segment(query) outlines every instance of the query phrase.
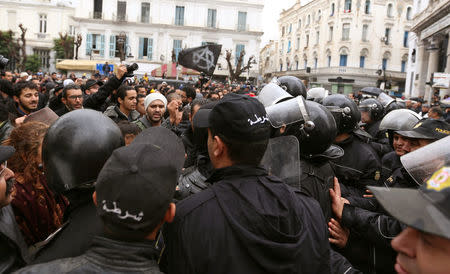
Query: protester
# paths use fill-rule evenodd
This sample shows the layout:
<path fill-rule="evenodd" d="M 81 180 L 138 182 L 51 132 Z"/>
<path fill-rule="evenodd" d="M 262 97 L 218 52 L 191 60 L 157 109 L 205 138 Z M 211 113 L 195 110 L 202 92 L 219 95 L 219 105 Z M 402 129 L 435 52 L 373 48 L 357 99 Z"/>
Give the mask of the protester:
<path fill-rule="evenodd" d="M 157 126 L 161 126 L 163 120 L 163 116 L 166 110 L 167 104 L 167 100 L 165 96 L 159 93 L 153 93 L 148 95 L 147 95 L 144 101 L 144 107 L 146 111 L 146 114 L 135 122 L 139 127 L 143 130 L 150 127 Z"/>
<path fill-rule="evenodd" d="M 63 224 L 63 213 L 68 204 L 67 200 L 63 196 L 54 194 L 49 188 L 41 169 L 42 164 L 41 159 L 41 145 L 48 128 L 46 124 L 38 122 L 29 122 L 16 127 L 11 133 L 10 137 L 5 141 L 5 145 L 14 147 L 16 150 L 15 154 L 10 158 L 8 164 L 15 172 L 15 178 L 16 182 L 11 205 L 13 207 L 16 220 L 27 244 L 32 245 L 45 239 Z"/>
<path fill-rule="evenodd" d="M 132 143 L 135 138 L 142 130 L 134 123 L 132 123 L 128 121 L 120 121 L 118 124 L 119 129 L 120 129 L 125 142 L 126 147 L 127 146 Z"/>
<path fill-rule="evenodd" d="M 30 113 L 37 110 L 38 108 L 39 97 L 38 92 L 38 88 L 35 84 L 31 82 L 27 82 L 23 81 L 15 84 L 14 91 L 14 102 L 9 111 L 17 117 L 21 117 Z"/>
<path fill-rule="evenodd" d="M 137 95 L 136 90 L 132 87 L 123 85 L 118 88 L 117 94 L 117 100 L 118 104 L 108 107 L 104 113 L 107 116 L 117 123 L 121 121 L 127 121 L 132 122 L 138 119 L 140 116 L 139 112 L 136 111 L 137 99 Z"/>
<path fill-rule="evenodd" d="M 83 107 L 83 102 L 84 100 L 82 91 L 80 86 L 79 86 L 75 84 L 71 84 L 67 85 L 63 88 L 61 98 L 61 102 L 63 103 L 64 107 L 54 111 L 59 116 L 61 116 L 73 110 L 82 109 Z"/>

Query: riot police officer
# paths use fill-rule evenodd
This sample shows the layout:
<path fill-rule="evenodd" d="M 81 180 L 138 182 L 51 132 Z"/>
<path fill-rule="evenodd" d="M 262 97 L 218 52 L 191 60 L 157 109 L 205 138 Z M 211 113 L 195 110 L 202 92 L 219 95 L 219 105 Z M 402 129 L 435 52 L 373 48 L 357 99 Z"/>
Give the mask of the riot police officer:
<path fill-rule="evenodd" d="M 345 185 L 344 190 L 344 196 L 354 195 L 359 196 L 363 196 L 366 185 L 377 185 L 380 178 L 381 163 L 377 154 L 370 145 L 363 140 L 360 136 L 352 132 L 357 129 L 357 125 L 361 118 L 361 115 L 355 102 L 343 95 L 339 94 L 335 94 L 324 98 L 323 103 L 332 113 L 335 118 L 338 129 L 338 134 L 335 139 L 334 143 L 340 146 L 344 151 L 344 156 L 336 159 L 332 160 L 333 166 L 340 183 Z"/>
<path fill-rule="evenodd" d="M 91 197 L 94 191 L 94 184 L 100 171 L 104 164 L 115 149 L 125 144 L 120 130 L 112 120 L 97 111 L 91 110 L 75 110 L 61 117 L 50 127 L 44 138 L 42 149 L 42 154 L 47 183 L 55 192 L 64 194 L 68 199 L 70 203 L 64 215 L 65 224 L 52 240 L 38 253 L 33 263 L 41 263 L 60 258 L 72 257 L 82 254 L 89 246 L 93 236 L 102 232 L 101 222 L 96 214 L 96 209 Z"/>
<path fill-rule="evenodd" d="M 294 76 L 283 76 L 276 79 L 275 82 L 277 84 L 286 91 L 292 96 L 294 97 L 301 96 L 306 99 L 307 93 L 306 88 L 302 81 L 298 78 Z"/>

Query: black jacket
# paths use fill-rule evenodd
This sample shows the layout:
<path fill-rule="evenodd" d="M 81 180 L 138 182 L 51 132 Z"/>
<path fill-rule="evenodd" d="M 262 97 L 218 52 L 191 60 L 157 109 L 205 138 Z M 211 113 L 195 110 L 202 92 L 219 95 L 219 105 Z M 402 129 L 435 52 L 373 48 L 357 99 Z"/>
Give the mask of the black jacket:
<path fill-rule="evenodd" d="M 64 106 L 60 108 L 55 111 L 56 114 L 60 117 L 65 114 L 71 111 L 64 105 L 62 105 Z"/>
<path fill-rule="evenodd" d="M 381 185 L 379 181 L 381 174 L 381 165 L 380 160 L 377 154 L 369 144 L 362 142 L 357 136 L 353 135 L 342 142 L 337 143 L 344 151 L 344 155 L 339 158 L 331 160 L 332 165 L 339 182 L 345 186 L 343 192 L 342 196 L 350 196 L 354 195 L 359 196 L 363 196 L 366 186 L 376 186 Z"/>
<path fill-rule="evenodd" d="M 96 208 L 92 200 L 93 189 L 87 189 L 85 190 L 72 190 L 65 195 L 69 200 L 70 204 L 68 208 L 66 209 L 64 219 L 69 222 L 43 249 L 38 252 L 34 261 L 32 262 L 33 264 L 42 263 L 57 259 L 78 256 L 84 253 L 89 247 L 94 236 L 99 235 L 103 232 L 103 226 L 96 212 Z"/>
<path fill-rule="evenodd" d="M 207 181 L 213 185 L 209 188 L 177 203 L 177 212 L 174 222 L 166 226 L 164 238 L 166 242 L 165 254 L 168 262 L 168 273 L 330 273 L 330 249 L 326 224 L 316 201 L 298 192 L 275 177 L 269 176 L 264 168 L 249 166 L 232 166 L 215 171 Z"/>
<path fill-rule="evenodd" d="M 400 162 L 400 157 L 397 155 L 395 151 L 393 151 L 384 155 L 381 160 L 382 169 L 381 174 L 381 181 L 383 182 L 392 174 L 395 169 L 402 167 L 401 160 Z"/>
<path fill-rule="evenodd" d="M 95 237 L 92 242 L 92 246 L 81 256 L 57 260 L 50 262 L 31 266 L 21 269 L 16 273 L 109 273 L 148 273 L 155 274 L 160 273 L 157 261 L 160 252 L 155 248 L 155 241 L 135 242 L 123 242 L 101 237 Z"/>
<path fill-rule="evenodd" d="M 7 206 L 0 208 L 0 273 L 9 273 L 17 269 L 26 265 L 30 260 L 32 255 L 28 253 L 27 246 L 20 230 L 15 220 L 15 216 L 11 206 L 7 204 Z"/>
<path fill-rule="evenodd" d="M 184 168 L 186 168 L 195 165 L 196 159 L 197 158 L 196 151 L 193 139 L 193 132 L 192 127 L 188 127 L 181 135 L 181 138 L 185 148 L 185 151 L 187 155 L 187 157 L 184 164 Z"/>
<path fill-rule="evenodd" d="M 384 130 L 380 130 L 379 128 L 381 121 L 376 121 L 376 122 L 369 124 L 365 126 L 365 130 L 373 137 L 372 141 L 370 143 L 372 147 L 377 153 L 380 158 L 384 156 L 388 152 L 392 151 L 392 147 L 390 146 L 388 136 L 387 138 L 386 131 Z"/>
<path fill-rule="evenodd" d="M 330 188 L 333 188 L 335 174 L 328 160 L 324 159 L 311 160 L 301 159 L 301 192 L 317 200 L 321 208 L 324 215 L 326 221 L 329 221 L 332 216 L 331 201 L 329 191 Z"/>
<path fill-rule="evenodd" d="M 87 96 L 84 98 L 83 105 L 84 108 L 92 109 L 103 112 L 106 110 L 107 106 L 106 99 L 111 95 L 114 90 L 118 89 L 122 82 L 122 80 L 115 77 L 111 77 L 106 83 L 99 88 L 97 92 Z"/>

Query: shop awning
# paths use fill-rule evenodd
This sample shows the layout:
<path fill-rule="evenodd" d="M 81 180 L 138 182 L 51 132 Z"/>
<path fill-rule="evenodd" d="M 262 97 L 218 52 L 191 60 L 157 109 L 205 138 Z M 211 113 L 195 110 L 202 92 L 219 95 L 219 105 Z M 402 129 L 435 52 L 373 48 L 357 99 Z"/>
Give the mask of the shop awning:
<path fill-rule="evenodd" d="M 95 71 L 96 69 L 96 64 L 98 63 L 102 63 L 97 60 L 62 60 L 56 64 L 56 68 L 61 70 L 78 71 Z"/>

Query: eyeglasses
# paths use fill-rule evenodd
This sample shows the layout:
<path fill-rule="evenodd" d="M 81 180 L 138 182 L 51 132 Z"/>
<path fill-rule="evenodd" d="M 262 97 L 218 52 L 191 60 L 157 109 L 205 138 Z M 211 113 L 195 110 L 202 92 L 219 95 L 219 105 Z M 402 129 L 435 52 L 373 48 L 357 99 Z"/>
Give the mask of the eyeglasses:
<path fill-rule="evenodd" d="M 78 99 L 82 99 L 83 97 L 83 95 L 71 95 L 73 96 L 68 96 L 68 98 L 74 100 Z"/>

